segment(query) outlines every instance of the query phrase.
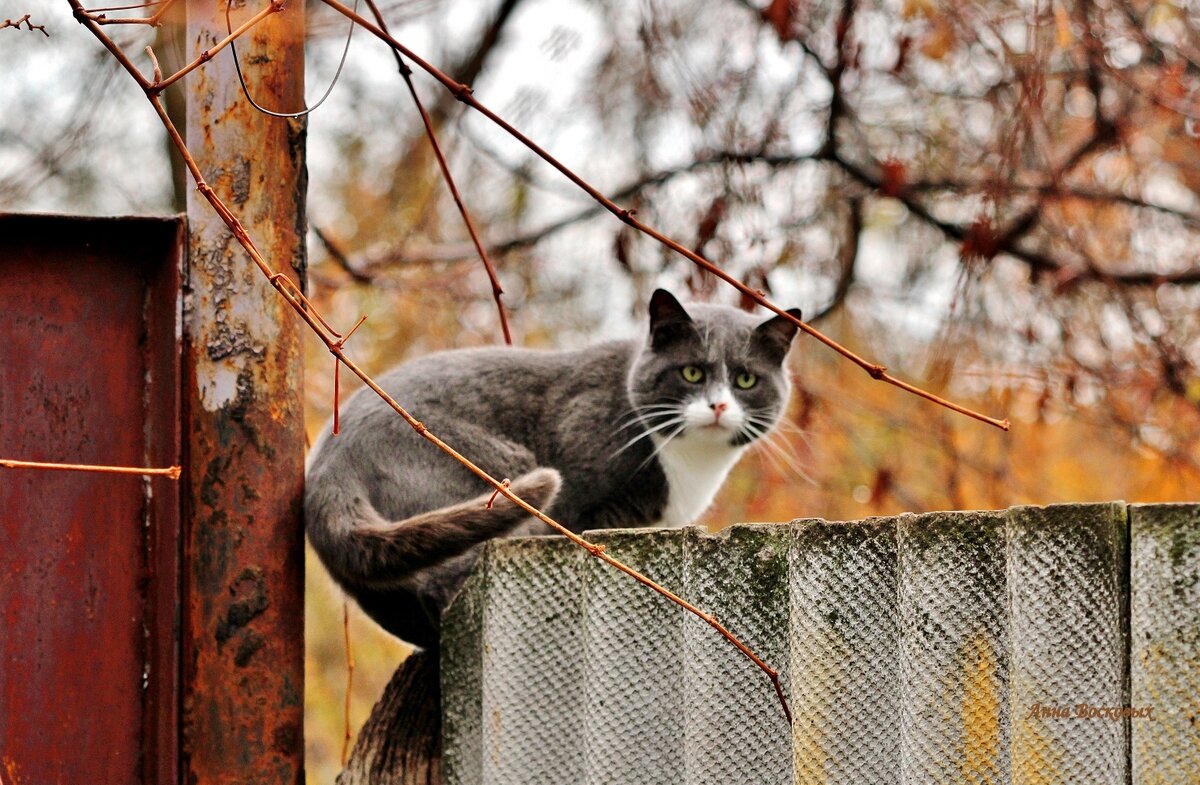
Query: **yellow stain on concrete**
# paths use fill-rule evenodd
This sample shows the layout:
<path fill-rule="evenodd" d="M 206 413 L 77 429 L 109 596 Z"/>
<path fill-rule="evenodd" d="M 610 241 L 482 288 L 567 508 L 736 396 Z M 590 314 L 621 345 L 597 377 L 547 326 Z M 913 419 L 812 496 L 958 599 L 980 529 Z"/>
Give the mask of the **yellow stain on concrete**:
<path fill-rule="evenodd" d="M 1059 785 L 1072 781 L 1069 773 L 1065 771 L 1063 750 L 1055 740 L 1049 724 L 1065 720 L 1030 716 L 1030 707 L 1014 699 L 1011 705 L 1012 717 L 1012 785 Z"/>
<path fill-rule="evenodd" d="M 829 652 L 822 662 L 812 662 L 794 677 L 793 695 L 800 699 L 795 701 L 793 734 L 794 754 L 794 785 L 824 785 L 829 781 L 827 769 L 830 757 L 829 745 L 836 740 L 834 735 L 844 730 L 834 720 L 831 711 L 839 707 L 843 697 L 839 694 L 849 678 L 846 664 L 850 659 L 851 652 L 844 638 L 832 628 L 823 625 L 817 633 L 818 640 L 809 646 L 809 650 Z"/>
<path fill-rule="evenodd" d="M 963 678 L 961 715 L 963 746 L 960 762 L 960 781 L 974 785 L 998 785 L 1003 778 L 1001 741 L 1003 714 L 1003 699 L 999 674 L 999 662 L 991 640 L 985 631 L 977 631 L 964 643 L 960 655 Z"/>
<path fill-rule="evenodd" d="M 1186 647 L 1154 641 L 1142 648 L 1139 657 L 1141 661 L 1133 701 L 1135 707 L 1153 707 L 1153 719 L 1138 718 L 1131 721 L 1134 780 L 1138 785 L 1174 785 L 1182 775 L 1190 785 L 1200 783 L 1200 711 L 1200 661 L 1186 653 Z"/>
<path fill-rule="evenodd" d="M 794 733 L 794 785 L 822 785 L 826 782 L 825 771 L 828 755 L 823 745 L 823 728 L 828 727 L 827 718 L 818 718 L 814 713 L 806 712 L 796 718 Z"/>
<path fill-rule="evenodd" d="M 489 769 L 502 769 L 506 758 L 502 740 L 503 723 L 500 710 L 492 707 L 487 716 L 490 732 L 485 737 L 487 744 L 486 754 L 490 763 Z"/>

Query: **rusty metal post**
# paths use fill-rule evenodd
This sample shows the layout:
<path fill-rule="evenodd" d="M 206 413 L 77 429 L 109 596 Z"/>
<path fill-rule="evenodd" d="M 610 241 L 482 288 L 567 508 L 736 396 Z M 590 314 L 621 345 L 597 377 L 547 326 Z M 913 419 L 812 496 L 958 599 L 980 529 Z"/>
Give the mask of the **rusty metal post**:
<path fill-rule="evenodd" d="M 303 425 L 300 323 L 255 267 L 205 200 L 194 191 L 188 196 L 189 266 L 185 303 L 187 464 L 183 630 L 183 781 L 187 783 L 300 783 L 303 778 L 303 541 L 301 507 L 303 476 Z M 228 48 L 187 78 L 187 140 L 206 180 L 239 217 L 271 265 L 302 282 L 304 275 L 305 123 L 259 114 L 244 98 Z M 303 104 L 304 6 L 290 2 L 236 42 L 244 75 L 254 100 L 269 108 L 291 111 Z M 187 34 L 192 57 L 226 36 L 225 0 L 189 0 Z M 238 3 L 231 11 L 234 27 L 259 8 Z"/>

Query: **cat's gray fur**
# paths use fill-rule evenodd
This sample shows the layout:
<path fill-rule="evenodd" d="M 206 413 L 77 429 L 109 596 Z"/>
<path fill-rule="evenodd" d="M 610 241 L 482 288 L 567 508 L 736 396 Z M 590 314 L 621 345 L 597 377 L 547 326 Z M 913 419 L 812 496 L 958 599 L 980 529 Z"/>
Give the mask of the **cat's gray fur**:
<path fill-rule="evenodd" d="M 782 363 L 797 328 L 782 316 L 765 321 L 733 308 L 708 305 L 681 306 L 669 293 L 659 289 L 650 302 L 651 326 L 646 340 L 608 342 L 573 352 L 494 348 L 443 352 L 411 361 L 382 376 L 379 384 L 435 433 L 496 478 L 513 478 L 512 491 L 572 530 L 691 523 L 667 517 L 694 517 L 707 505 L 742 448 L 773 426 L 784 409 L 789 387 Z M 372 392 L 362 389 L 342 408 L 340 436 L 323 433 L 308 467 L 305 525 L 311 542 L 332 575 L 382 627 L 416 646 L 436 645 L 440 613 L 458 589 L 484 541 L 520 531 L 542 533 L 548 529 L 500 495 L 488 509 L 492 488 L 419 435 Z M 680 370 L 693 365 L 706 373 L 702 383 L 687 382 Z M 737 374 L 749 371 L 758 378 L 749 390 L 736 386 Z"/>

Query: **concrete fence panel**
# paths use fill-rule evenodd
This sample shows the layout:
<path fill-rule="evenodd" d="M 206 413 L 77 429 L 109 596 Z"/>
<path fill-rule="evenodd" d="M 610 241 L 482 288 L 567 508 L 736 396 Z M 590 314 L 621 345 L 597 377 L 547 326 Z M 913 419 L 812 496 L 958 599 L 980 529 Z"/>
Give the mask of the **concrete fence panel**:
<path fill-rule="evenodd" d="M 714 783 L 1011 783 L 1187 783 L 1200 773 L 1200 505 L 1129 506 L 1114 503 L 912 515 L 845 523 L 816 520 L 734 526 L 714 536 L 695 530 L 598 532 L 590 536 L 612 553 L 712 613 L 780 673 L 795 719 L 790 732 L 768 679 L 706 624 L 558 538 L 535 538 L 494 542 L 447 615 L 442 649 L 445 777 L 453 785 L 516 783 Z"/>
<path fill-rule="evenodd" d="M 900 775 L 904 785 L 959 783 L 978 785 L 1007 782 L 1010 746 L 1008 728 L 1009 643 L 1006 561 L 1006 516 L 1002 513 L 936 513 L 902 518 L 899 524 L 898 581 L 900 640 Z"/>
<path fill-rule="evenodd" d="M 1133 507 L 1131 518 L 1131 703 L 1137 707 L 1153 707 L 1153 719 L 1141 718 L 1131 719 L 1133 785 L 1163 785 L 1180 782 L 1195 782 L 1200 776 L 1200 566 L 1200 506 L 1150 505 Z"/>
<path fill-rule="evenodd" d="M 851 524 L 804 520 L 795 524 L 790 580 L 790 663 L 793 711 L 794 779 L 796 783 L 868 782 L 886 785 L 898 782 L 899 716 L 899 690 L 898 611 L 895 519 L 875 519 Z M 761 715 L 755 722 L 769 722 L 771 715 Z"/>
<path fill-rule="evenodd" d="M 585 622 L 583 650 L 585 681 L 582 685 L 563 685 L 565 689 L 582 689 L 584 701 L 584 750 L 587 785 L 619 785 L 638 781 L 650 785 L 673 785 L 679 781 L 684 761 L 682 694 L 684 689 L 683 618 L 676 606 L 632 580 L 610 581 L 604 573 L 612 569 L 597 559 L 587 558 L 582 599 Z M 664 586 L 679 589 L 682 580 L 683 540 L 664 531 L 646 532 L 617 532 L 598 534 L 592 539 L 606 546 L 609 553 Z"/>
<path fill-rule="evenodd" d="M 1077 707 L 1118 707 L 1126 705 L 1127 603 L 1123 575 L 1127 529 L 1124 505 L 1088 505 L 1046 508 L 1016 508 L 1010 511 L 1008 526 L 1008 574 L 1010 610 L 1011 664 L 1012 782 L 1016 785 L 1034 785 L 1047 782 L 1086 782 L 1098 785 L 1119 785 L 1126 781 L 1126 722 L 1075 716 Z"/>
<path fill-rule="evenodd" d="M 760 670 L 703 621 L 690 614 L 684 614 L 684 688 L 682 714 L 685 730 L 683 771 L 687 785 L 715 782 L 791 783 L 791 748 L 787 725 L 774 692 Z M 759 656 L 780 670 L 786 692 L 789 615 L 789 532 L 784 528 L 766 524 L 738 526 L 711 537 L 694 530 L 685 533 L 683 596 L 716 617 L 725 627 L 744 631 L 741 639 Z M 744 723 L 735 719 L 744 716 L 762 717 L 764 722 Z M 756 749 L 753 757 L 729 753 L 740 749 Z M 728 553 L 739 553 L 739 558 L 729 559 Z"/>

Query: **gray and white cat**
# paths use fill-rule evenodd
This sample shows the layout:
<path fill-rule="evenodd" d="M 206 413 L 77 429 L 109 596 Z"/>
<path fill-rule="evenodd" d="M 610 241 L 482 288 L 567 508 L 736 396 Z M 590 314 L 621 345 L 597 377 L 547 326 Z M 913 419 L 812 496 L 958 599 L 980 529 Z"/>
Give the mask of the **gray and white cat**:
<path fill-rule="evenodd" d="M 547 351 L 496 347 L 436 353 L 407 363 L 380 377 L 379 384 L 433 432 L 496 478 L 512 478 L 512 491 L 575 532 L 599 528 L 688 525 L 709 506 L 727 474 L 750 443 L 768 434 L 785 408 L 790 385 L 783 364 L 797 326 L 780 315 L 765 321 L 730 307 L 695 304 L 686 309 L 668 292 L 658 289 L 650 299 L 650 328 L 645 340 L 613 341 L 574 351 Z M 340 436 L 322 433 L 307 474 L 306 525 L 308 537 L 330 573 L 375 621 L 399 638 L 422 647 L 436 646 L 441 612 L 454 595 L 486 540 L 519 532 L 547 532 L 545 526 L 499 495 L 489 509 L 492 488 L 419 435 L 369 390 L 361 390 L 342 408 Z"/>

